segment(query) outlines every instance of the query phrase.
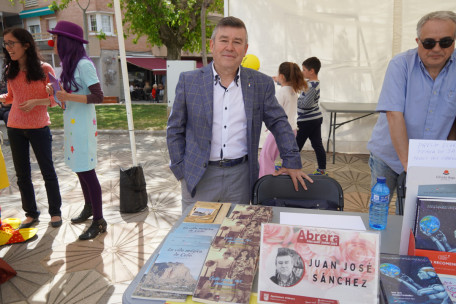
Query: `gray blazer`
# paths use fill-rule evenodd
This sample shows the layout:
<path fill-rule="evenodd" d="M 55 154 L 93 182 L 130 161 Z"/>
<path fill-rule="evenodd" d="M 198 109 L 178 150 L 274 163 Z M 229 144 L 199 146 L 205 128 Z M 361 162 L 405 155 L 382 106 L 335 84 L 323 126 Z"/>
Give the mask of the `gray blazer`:
<path fill-rule="evenodd" d="M 170 158 L 170 168 L 178 180 L 185 179 L 189 192 L 194 196 L 198 182 L 202 177 L 208 165 L 211 147 L 213 114 L 213 92 L 214 80 L 212 63 L 200 69 L 181 73 L 176 89 L 176 96 L 168 122 L 167 131 L 167 142 Z M 300 156 L 293 131 L 287 120 L 286 114 L 275 98 L 275 90 L 272 78 L 252 69 L 240 67 L 240 76 L 247 120 L 247 136 L 250 185 L 252 191 L 259 174 L 258 154 L 260 134 L 263 120 L 268 129 L 274 134 L 283 162 L 284 167 L 292 169 L 298 169 L 302 167 Z"/>

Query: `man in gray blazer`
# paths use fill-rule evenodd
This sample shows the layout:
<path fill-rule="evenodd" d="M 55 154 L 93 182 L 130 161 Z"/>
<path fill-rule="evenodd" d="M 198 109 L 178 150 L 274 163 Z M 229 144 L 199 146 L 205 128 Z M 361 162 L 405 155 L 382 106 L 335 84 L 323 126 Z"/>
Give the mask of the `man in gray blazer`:
<path fill-rule="evenodd" d="M 176 89 L 176 95 L 167 128 L 167 142 L 170 158 L 170 167 L 176 178 L 181 181 L 182 199 L 182 210 L 197 201 L 216 201 L 248 204 L 251 200 L 253 187 L 259 175 L 258 155 L 259 143 L 262 122 L 274 134 L 284 166 L 273 174 L 278 175 L 283 173 L 291 175 L 296 191 L 300 182 L 306 190 L 304 179 L 313 182 L 301 169 L 302 165 L 294 134 L 287 120 L 286 114 L 275 98 L 275 90 L 272 78 L 254 70 L 240 66 L 248 47 L 248 39 L 245 25 L 240 19 L 233 17 L 225 17 L 217 24 L 210 41 L 210 46 L 213 56 L 213 62 L 205 67 L 197 70 L 181 73 Z"/>

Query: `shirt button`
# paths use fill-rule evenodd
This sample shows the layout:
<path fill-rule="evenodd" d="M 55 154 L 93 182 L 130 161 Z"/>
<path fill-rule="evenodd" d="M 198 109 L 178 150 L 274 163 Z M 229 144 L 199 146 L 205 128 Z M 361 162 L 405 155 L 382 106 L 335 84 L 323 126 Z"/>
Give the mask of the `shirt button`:
<path fill-rule="evenodd" d="M 433 94 L 436 95 L 437 95 L 437 91 L 434 91 Z"/>
<path fill-rule="evenodd" d="M 227 107 L 225 107 L 225 110 L 227 110 Z"/>
<path fill-rule="evenodd" d="M 226 147 L 225 143 L 223 146 L 224 147 Z"/>
<path fill-rule="evenodd" d="M 426 131 L 429 131 L 429 128 L 426 128 Z"/>
<path fill-rule="evenodd" d="M 204 163 L 203 166 L 205 169 L 207 167 L 207 163 Z"/>
<path fill-rule="evenodd" d="M 224 126 L 225 130 L 227 126 Z"/>

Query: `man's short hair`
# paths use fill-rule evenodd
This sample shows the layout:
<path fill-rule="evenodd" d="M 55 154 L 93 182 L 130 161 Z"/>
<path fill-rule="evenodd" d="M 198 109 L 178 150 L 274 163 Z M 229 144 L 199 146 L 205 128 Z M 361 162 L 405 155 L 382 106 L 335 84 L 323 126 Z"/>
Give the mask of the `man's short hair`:
<path fill-rule="evenodd" d="M 319 75 L 318 74 L 319 72 L 321 67 L 321 63 L 319 59 L 316 57 L 311 57 L 303 61 L 302 66 L 303 66 L 308 70 L 314 69 L 315 74 Z"/>
<path fill-rule="evenodd" d="M 420 38 L 421 34 L 421 30 L 425 23 L 430 20 L 436 20 L 434 19 L 441 20 L 449 20 L 456 24 L 456 14 L 452 11 L 437 11 L 429 13 L 428 14 L 424 16 L 418 21 L 416 31 L 417 29 L 417 38 Z M 453 39 L 455 36 L 456 38 L 456 33 L 455 31 Z"/>
<path fill-rule="evenodd" d="M 217 24 L 213 31 L 211 38 L 211 40 L 214 40 L 218 31 L 219 28 L 225 27 L 242 28 L 245 30 L 246 34 L 246 44 L 248 44 L 248 36 L 245 24 L 242 20 L 233 16 L 229 16 L 221 19 Z"/>
<path fill-rule="evenodd" d="M 293 256 L 294 256 L 291 250 L 287 248 L 278 248 L 277 256 L 276 257 L 276 261 L 278 257 L 287 256 L 291 257 L 293 261 Z"/>

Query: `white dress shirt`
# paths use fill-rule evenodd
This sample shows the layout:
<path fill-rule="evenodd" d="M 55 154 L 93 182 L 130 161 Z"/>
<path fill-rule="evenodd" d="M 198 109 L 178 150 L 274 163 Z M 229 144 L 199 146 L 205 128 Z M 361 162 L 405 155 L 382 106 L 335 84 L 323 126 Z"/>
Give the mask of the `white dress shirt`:
<path fill-rule="evenodd" d="M 242 157 L 248 153 L 247 144 L 247 120 L 245 110 L 240 78 L 240 68 L 237 75 L 227 88 L 223 87 L 220 81 L 220 78 L 212 64 L 214 79 L 213 121 L 210 161 L 214 161 L 224 159 L 236 159 Z"/>

